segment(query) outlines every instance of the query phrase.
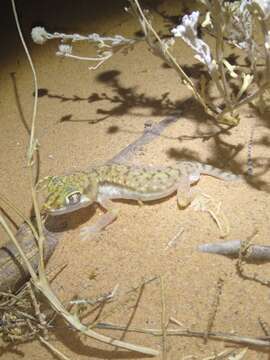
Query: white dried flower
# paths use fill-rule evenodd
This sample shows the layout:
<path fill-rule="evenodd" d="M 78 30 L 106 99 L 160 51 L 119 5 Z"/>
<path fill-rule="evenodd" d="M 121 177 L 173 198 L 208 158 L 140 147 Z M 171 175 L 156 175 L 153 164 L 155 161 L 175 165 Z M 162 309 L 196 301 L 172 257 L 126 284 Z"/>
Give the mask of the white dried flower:
<path fill-rule="evenodd" d="M 265 47 L 269 52 L 270 48 L 270 31 L 268 31 L 265 37 Z"/>
<path fill-rule="evenodd" d="M 120 35 L 108 36 L 100 36 L 99 34 L 95 33 L 87 35 L 87 39 L 90 41 L 93 41 L 97 43 L 99 47 L 109 47 L 114 46 L 127 44 L 131 44 L 135 42 L 135 40 L 133 39 L 127 39 Z"/>
<path fill-rule="evenodd" d="M 223 9 L 225 16 L 226 22 L 225 31 L 225 35 L 229 40 L 235 46 L 241 49 L 251 51 L 252 41 L 252 19 L 251 14 L 248 7 L 250 3 L 250 0 L 243 0 L 240 2 L 225 2 Z"/>
<path fill-rule="evenodd" d="M 203 26 L 201 27 L 208 27 L 206 26 L 213 27 L 212 21 L 211 19 L 211 15 L 210 11 L 208 11 L 205 16 L 205 18 L 201 25 Z"/>
<path fill-rule="evenodd" d="M 58 52 L 57 50 L 56 55 L 60 56 L 64 56 L 72 54 L 72 46 L 70 45 L 64 44 L 60 44 L 58 48 Z"/>
<path fill-rule="evenodd" d="M 34 42 L 41 45 L 46 42 L 49 37 L 47 31 L 46 32 L 45 28 L 37 26 L 38 27 L 34 27 L 31 32 L 31 36 Z"/>
<path fill-rule="evenodd" d="M 185 15 L 182 19 L 182 24 L 179 25 L 175 28 L 171 30 L 175 37 L 192 38 L 197 37 L 197 23 L 199 15 L 199 11 L 194 11 L 196 12 L 193 12 L 189 15 Z"/>
<path fill-rule="evenodd" d="M 213 62 L 209 46 L 202 40 L 198 38 L 197 31 L 197 26 L 199 15 L 199 11 L 194 11 L 189 15 L 185 15 L 182 20 L 182 24 L 178 25 L 176 28 L 172 29 L 172 33 L 173 33 L 175 37 L 181 37 L 196 53 L 195 58 L 202 62 L 207 66 L 209 71 L 212 72 L 216 66 L 215 62 Z"/>

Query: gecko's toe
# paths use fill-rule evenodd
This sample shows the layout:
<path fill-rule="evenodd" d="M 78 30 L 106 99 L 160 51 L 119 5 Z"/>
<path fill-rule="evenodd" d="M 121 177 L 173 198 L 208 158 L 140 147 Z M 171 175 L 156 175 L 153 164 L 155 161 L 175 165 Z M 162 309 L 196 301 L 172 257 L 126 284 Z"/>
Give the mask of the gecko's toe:
<path fill-rule="evenodd" d="M 94 239 L 92 238 L 100 232 L 94 227 L 96 226 L 84 226 L 80 231 L 80 238 L 82 241 Z"/>

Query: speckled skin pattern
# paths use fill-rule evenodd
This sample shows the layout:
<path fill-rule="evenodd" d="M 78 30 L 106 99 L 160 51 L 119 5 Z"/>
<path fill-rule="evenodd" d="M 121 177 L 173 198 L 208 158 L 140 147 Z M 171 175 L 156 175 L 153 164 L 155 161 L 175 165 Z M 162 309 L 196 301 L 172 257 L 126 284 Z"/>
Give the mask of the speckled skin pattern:
<path fill-rule="evenodd" d="M 79 209 L 95 202 L 103 204 L 105 200 L 114 199 L 127 199 L 136 200 L 140 202 L 161 199 L 173 193 L 177 190 L 186 198 L 190 190 L 190 186 L 199 180 L 201 174 L 205 174 L 225 180 L 237 180 L 239 176 L 213 167 L 209 165 L 188 161 L 182 161 L 174 165 L 163 167 L 132 166 L 114 163 L 95 167 L 86 172 L 76 172 L 70 175 L 54 176 L 48 177 L 40 182 L 38 189 L 45 191 L 45 200 L 42 209 L 50 213 L 61 214 Z M 181 199 L 178 198 L 179 205 L 183 207 L 187 206 L 189 202 L 182 204 Z"/>
<path fill-rule="evenodd" d="M 38 184 L 38 190 L 43 193 L 44 199 L 42 211 L 55 215 L 63 214 L 74 211 L 92 204 L 97 203 L 110 213 L 107 215 L 107 219 L 101 222 L 94 230 L 98 231 L 105 227 L 117 217 L 117 212 L 112 205 L 111 199 L 127 199 L 141 202 L 157 200 L 167 197 L 177 191 L 177 197 L 178 203 L 181 208 L 188 206 L 192 199 L 192 195 L 190 186 L 199 180 L 201 173 L 219 178 L 223 180 L 238 180 L 240 176 L 215 168 L 210 165 L 189 161 L 181 161 L 172 166 L 160 167 L 133 166 L 122 164 L 112 163 L 94 167 L 88 171 L 76 172 L 69 175 L 55 176 L 51 176 L 44 179 Z"/>

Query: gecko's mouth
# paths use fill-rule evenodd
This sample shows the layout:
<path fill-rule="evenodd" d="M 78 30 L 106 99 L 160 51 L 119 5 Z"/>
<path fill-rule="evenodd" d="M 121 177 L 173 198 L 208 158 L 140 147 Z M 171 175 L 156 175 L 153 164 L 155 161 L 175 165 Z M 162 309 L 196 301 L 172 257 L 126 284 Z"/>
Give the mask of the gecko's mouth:
<path fill-rule="evenodd" d="M 91 203 L 91 202 L 88 197 L 84 196 L 81 196 L 80 200 L 81 201 L 76 204 L 70 204 L 67 206 L 59 208 L 51 209 L 48 211 L 51 216 L 63 215 L 69 213 L 73 212 L 85 207 L 89 206 Z"/>

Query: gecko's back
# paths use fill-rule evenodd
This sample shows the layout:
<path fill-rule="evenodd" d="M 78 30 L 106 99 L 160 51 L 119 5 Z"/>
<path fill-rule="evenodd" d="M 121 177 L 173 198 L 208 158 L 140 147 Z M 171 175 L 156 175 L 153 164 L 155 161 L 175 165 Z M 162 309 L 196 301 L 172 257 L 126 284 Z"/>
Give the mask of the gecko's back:
<path fill-rule="evenodd" d="M 98 192 L 103 196 L 107 196 L 112 199 L 114 198 L 135 199 L 145 201 L 159 199 L 168 195 L 175 191 L 181 183 L 186 182 L 192 184 L 198 181 L 201 174 L 207 174 L 225 180 L 236 180 L 240 177 L 229 172 L 224 172 L 223 170 L 215 168 L 210 165 L 202 164 L 198 162 L 186 161 L 182 161 L 171 166 L 156 167 L 142 166 L 132 166 L 120 164 L 109 164 L 93 168 L 91 171 L 98 180 Z"/>
<path fill-rule="evenodd" d="M 112 199 L 115 198 L 119 198 L 139 200 L 145 201 L 158 199 L 170 193 L 176 189 L 179 179 L 183 174 L 182 169 L 173 166 L 159 167 L 132 166 L 120 164 L 109 164 L 91 169 L 91 173 L 95 173 L 98 180 L 98 192 L 103 196 L 107 196 Z"/>

